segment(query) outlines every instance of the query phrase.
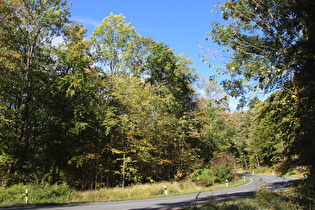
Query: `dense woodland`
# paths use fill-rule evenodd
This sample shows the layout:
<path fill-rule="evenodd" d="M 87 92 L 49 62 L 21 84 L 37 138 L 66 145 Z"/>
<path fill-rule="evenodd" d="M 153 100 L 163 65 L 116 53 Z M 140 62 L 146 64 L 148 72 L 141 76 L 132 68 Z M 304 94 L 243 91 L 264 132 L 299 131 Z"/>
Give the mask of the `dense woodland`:
<path fill-rule="evenodd" d="M 218 74 L 226 74 L 232 77 L 222 82 L 223 90 L 213 77 L 201 80 L 196 73 L 192 62 L 181 55 L 177 55 L 167 45 L 139 35 L 123 15 L 110 14 L 95 29 L 91 36 L 87 36 L 86 30 L 81 24 L 69 21 L 69 3 L 64 0 L 0 0 L 0 186 L 9 186 L 16 183 L 39 182 L 59 183 L 64 182 L 77 189 L 93 189 L 101 187 L 125 186 L 136 183 L 193 178 L 204 169 L 212 170 L 224 167 L 251 169 L 264 166 L 273 167 L 284 173 L 292 169 L 304 170 L 312 180 L 314 173 L 314 96 L 314 69 L 315 40 L 313 2 L 309 1 L 270 1 L 228 1 L 221 6 L 223 17 L 227 22 L 222 25 L 216 22 L 209 36 L 218 44 L 233 52 L 223 69 L 218 69 Z M 248 102 L 249 110 L 231 113 L 228 108 L 228 97 L 241 97 L 241 102 Z M 265 102 L 255 98 L 244 98 L 254 91 L 263 91 L 271 94 Z"/>

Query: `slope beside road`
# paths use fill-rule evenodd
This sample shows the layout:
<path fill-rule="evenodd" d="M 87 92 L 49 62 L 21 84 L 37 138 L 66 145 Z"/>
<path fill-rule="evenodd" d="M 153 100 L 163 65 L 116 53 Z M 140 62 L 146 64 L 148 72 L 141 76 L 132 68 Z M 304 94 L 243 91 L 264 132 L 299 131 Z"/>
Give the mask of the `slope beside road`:
<path fill-rule="evenodd" d="M 193 194 L 169 197 L 158 198 L 126 201 L 113 202 L 109 202 L 82 204 L 71 204 L 59 205 L 39 206 L 28 207 L 10 208 L 4 208 L 10 210 L 14 209 L 19 210 L 37 209 L 40 210 L 128 210 L 145 210 L 172 209 L 199 204 L 205 203 L 214 200 L 218 200 L 236 198 L 248 196 L 253 195 L 260 185 L 264 185 L 269 188 L 275 190 L 283 188 L 288 186 L 288 183 L 293 182 L 299 180 L 295 178 L 281 177 L 262 175 L 240 175 L 246 177 L 250 179 L 250 182 L 238 187 L 224 189 L 224 190 L 205 192 L 198 194 Z"/>

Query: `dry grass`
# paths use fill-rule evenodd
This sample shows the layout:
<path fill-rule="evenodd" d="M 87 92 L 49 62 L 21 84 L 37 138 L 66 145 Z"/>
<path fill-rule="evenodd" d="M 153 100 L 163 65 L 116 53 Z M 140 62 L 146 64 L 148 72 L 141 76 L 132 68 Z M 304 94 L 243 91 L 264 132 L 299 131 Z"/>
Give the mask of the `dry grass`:
<path fill-rule="evenodd" d="M 188 181 L 183 182 L 165 182 L 136 185 L 124 188 L 105 188 L 97 190 L 89 191 L 78 191 L 73 193 L 71 200 L 71 202 L 94 202 L 117 201 L 124 200 L 141 199 L 148 198 L 161 197 L 165 196 L 164 191 L 164 184 L 167 188 L 168 196 L 193 193 L 209 191 L 222 189 L 226 188 L 225 184 L 217 184 L 213 186 L 209 187 L 204 187 L 196 184 L 196 183 Z M 244 182 L 243 179 L 237 181 L 230 184 L 230 187 L 233 187 L 241 185 L 249 181 Z"/>

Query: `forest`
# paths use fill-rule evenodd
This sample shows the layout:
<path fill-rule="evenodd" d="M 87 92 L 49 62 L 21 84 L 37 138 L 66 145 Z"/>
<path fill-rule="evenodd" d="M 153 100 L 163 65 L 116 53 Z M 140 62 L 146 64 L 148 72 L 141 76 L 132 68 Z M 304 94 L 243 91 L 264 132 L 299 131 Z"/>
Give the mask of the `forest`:
<path fill-rule="evenodd" d="M 293 169 L 305 174 L 307 178 L 310 196 L 314 190 L 314 163 L 313 158 L 315 146 L 314 105 L 315 26 L 312 0 L 290 1 L 277 0 L 271 1 L 230 0 L 221 5 L 223 23 L 214 23 L 207 39 L 214 40 L 230 58 L 224 67 L 217 69 L 217 74 L 231 76 L 219 84 L 214 77 L 200 79 L 192 62 L 181 54 L 177 55 L 168 45 L 140 36 L 123 15 L 110 14 L 96 27 L 91 36 L 87 36 L 87 31 L 81 23 L 70 21 L 70 3 L 65 0 L 0 0 L 0 182 L 0 186 L 5 187 L 20 183 L 40 182 L 55 183 L 66 183 L 75 189 L 95 189 L 105 187 L 127 186 L 132 184 L 162 181 L 178 181 L 186 179 L 195 179 L 198 175 L 206 172 L 220 180 L 220 174 L 241 168 L 247 170 L 259 167 L 272 167 L 282 175 Z M 240 106 L 247 106 L 246 111 L 229 112 L 228 101 L 230 97 L 240 98 Z M 266 100 L 250 97 L 253 93 L 262 91 L 270 95 Z"/>

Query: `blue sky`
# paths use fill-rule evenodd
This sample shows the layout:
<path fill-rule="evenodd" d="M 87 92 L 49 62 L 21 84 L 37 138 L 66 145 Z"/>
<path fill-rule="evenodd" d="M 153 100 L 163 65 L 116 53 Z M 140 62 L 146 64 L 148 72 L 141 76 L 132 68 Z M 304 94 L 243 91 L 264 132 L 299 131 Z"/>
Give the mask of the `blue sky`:
<path fill-rule="evenodd" d="M 158 42 L 162 42 L 175 50 L 175 54 L 183 53 L 185 57 L 192 60 L 196 68 L 196 72 L 202 76 L 207 77 L 214 74 L 213 70 L 208 67 L 208 64 L 203 63 L 199 58 L 202 54 L 197 42 L 208 44 L 211 43 L 205 43 L 206 33 L 211 30 L 213 20 L 220 20 L 220 15 L 210 12 L 214 7 L 217 1 L 215 0 L 127 0 L 73 0 L 70 11 L 73 20 L 80 20 L 87 29 L 89 34 L 93 31 L 96 25 L 101 23 L 101 21 L 111 13 L 117 14 L 122 14 L 126 17 L 126 21 L 131 23 L 139 34 L 145 37 L 149 37 Z"/>

